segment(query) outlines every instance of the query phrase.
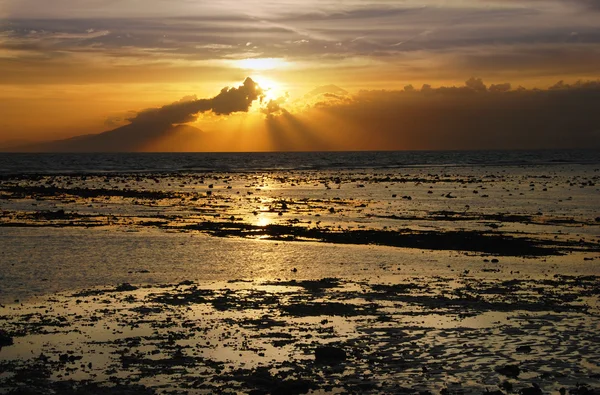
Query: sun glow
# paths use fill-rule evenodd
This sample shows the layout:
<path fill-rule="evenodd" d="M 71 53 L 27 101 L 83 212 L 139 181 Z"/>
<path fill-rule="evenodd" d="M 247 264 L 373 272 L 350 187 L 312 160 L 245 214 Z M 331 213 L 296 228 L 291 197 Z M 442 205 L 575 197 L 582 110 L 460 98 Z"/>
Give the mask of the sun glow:
<path fill-rule="evenodd" d="M 261 75 L 253 75 L 251 78 L 257 83 L 264 92 L 263 102 L 268 102 L 268 101 L 277 99 L 280 97 L 285 96 L 285 93 L 283 85 L 276 81 L 272 79 L 265 77 Z"/>
<path fill-rule="evenodd" d="M 259 218 L 257 219 L 256 224 L 257 226 L 264 227 L 270 225 L 272 222 L 270 218 L 265 215 L 267 214 L 261 213 Z"/>
<path fill-rule="evenodd" d="M 236 66 L 242 69 L 248 70 L 261 71 L 271 70 L 276 69 L 280 69 L 287 66 L 287 62 L 281 58 L 249 58 L 236 61 Z"/>

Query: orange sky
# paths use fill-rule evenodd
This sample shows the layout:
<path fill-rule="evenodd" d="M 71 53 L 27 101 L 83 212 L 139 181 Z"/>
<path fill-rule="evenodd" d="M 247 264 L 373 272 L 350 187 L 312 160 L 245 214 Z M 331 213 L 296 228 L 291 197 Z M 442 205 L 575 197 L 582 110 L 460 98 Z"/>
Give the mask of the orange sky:
<path fill-rule="evenodd" d="M 204 100 L 217 96 L 223 87 L 238 87 L 249 76 L 263 88 L 263 97 L 246 110 L 222 115 L 202 111 L 189 125 L 201 130 L 202 136 L 177 143 L 172 134 L 165 139 L 140 142 L 139 149 L 166 150 L 263 150 L 456 148 L 456 139 L 440 137 L 454 132 L 465 148 L 494 148 L 503 142 L 508 146 L 542 147 L 549 143 L 540 134 L 538 140 L 507 140 L 500 128 L 472 147 L 473 136 L 463 132 L 486 123 L 457 115 L 463 110 L 501 120 L 503 108 L 488 111 L 480 106 L 507 106 L 513 99 L 498 97 L 513 93 L 518 87 L 547 89 L 563 79 L 568 92 L 551 100 L 531 91 L 518 97 L 523 106 L 531 105 L 539 116 L 557 101 L 569 111 L 563 118 L 579 126 L 577 143 L 588 146 L 599 138 L 592 108 L 598 101 L 597 87 L 574 85 L 577 81 L 597 81 L 600 76 L 600 7 L 594 0 L 500 1 L 491 0 L 321 1 L 145 1 L 142 8 L 136 0 L 111 1 L 107 0 L 52 0 L 52 6 L 41 0 L 5 0 L 0 3 L 0 146 L 15 141 L 42 141 L 103 132 L 128 124 L 137 112 L 169 104 L 191 96 Z M 486 88 L 479 99 L 462 101 L 462 90 L 448 94 L 436 90 L 436 98 L 406 91 L 403 97 L 386 94 L 381 90 L 402 92 L 409 83 L 419 91 L 423 85 L 464 87 L 470 77 L 482 77 Z M 553 145 L 574 142 L 552 128 Z M 487 92 L 492 84 L 510 83 L 510 92 Z M 521 116 L 521 123 L 549 127 Z M 441 113 L 443 123 L 427 119 Z M 361 113 L 368 106 L 370 114 Z M 444 130 L 449 123 L 454 130 Z"/>

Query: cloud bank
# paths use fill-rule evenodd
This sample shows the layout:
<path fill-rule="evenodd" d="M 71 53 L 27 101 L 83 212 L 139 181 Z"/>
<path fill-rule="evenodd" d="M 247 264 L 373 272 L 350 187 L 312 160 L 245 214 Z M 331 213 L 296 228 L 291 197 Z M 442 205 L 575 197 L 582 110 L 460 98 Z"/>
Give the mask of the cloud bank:
<path fill-rule="evenodd" d="M 521 88 L 511 89 L 511 83 L 495 84 L 488 87 L 480 78 L 471 78 L 462 86 L 433 88 L 425 83 L 420 90 L 409 86 L 402 91 L 364 90 L 353 96 L 345 95 L 342 100 L 339 96 L 323 92 L 319 97 L 321 101 L 293 114 L 296 124 L 303 125 L 304 134 L 311 137 L 295 145 L 301 149 L 366 150 L 430 150 L 505 149 L 580 148 L 600 148 L 600 81 L 594 81 L 566 84 L 562 81 L 545 90 Z M 299 131 L 293 137 L 287 129 L 288 142 L 279 134 L 280 147 L 293 148 L 289 141 L 301 139 L 303 134 Z M 315 141 L 315 136 L 319 137 L 320 145 L 311 147 L 310 141 Z M 282 117 L 275 116 L 270 122 L 284 121 Z"/>
<path fill-rule="evenodd" d="M 296 102 L 285 97 L 262 103 L 261 111 L 253 114 L 247 124 L 234 117 L 230 119 L 237 127 L 223 127 L 206 132 L 189 125 L 202 110 L 225 114 L 248 111 L 253 102 L 262 98 L 262 90 L 249 78 L 238 88 L 225 88 L 215 97 L 208 99 L 186 98 L 163 107 L 144 110 L 130 119 L 130 124 L 98 135 L 89 135 L 38 146 L 33 150 L 56 151 L 263 151 L 424 150 L 506 149 L 600 148 L 600 81 L 581 81 L 570 85 L 561 81 L 545 89 L 526 89 L 508 82 L 488 85 L 481 78 L 469 78 L 464 85 L 433 87 L 428 83 L 416 88 L 410 85 L 401 90 L 364 90 L 352 94 L 334 85 L 321 86 Z"/>

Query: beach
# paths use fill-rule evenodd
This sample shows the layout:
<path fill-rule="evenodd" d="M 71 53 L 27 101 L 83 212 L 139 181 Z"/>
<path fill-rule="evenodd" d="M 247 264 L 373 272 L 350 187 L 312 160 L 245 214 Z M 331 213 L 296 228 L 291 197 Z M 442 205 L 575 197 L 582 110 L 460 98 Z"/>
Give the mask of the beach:
<path fill-rule="evenodd" d="M 77 172 L 64 165 L 55 169 L 6 170 L 0 181 L 0 393 L 199 393 L 518 393 L 530 395 L 565 391 L 574 394 L 596 393 L 600 379 L 599 315 L 600 258 L 599 163 L 553 161 L 542 154 L 533 163 L 500 163 L 496 154 L 480 162 L 450 163 L 447 156 L 435 163 L 394 165 L 394 157 L 382 155 L 378 163 L 364 155 L 328 156 L 291 157 L 276 164 L 260 156 L 238 156 L 238 162 L 210 157 L 200 159 L 221 164 L 211 169 L 182 167 L 151 169 L 143 164 L 120 170 L 107 170 L 106 163 Z"/>

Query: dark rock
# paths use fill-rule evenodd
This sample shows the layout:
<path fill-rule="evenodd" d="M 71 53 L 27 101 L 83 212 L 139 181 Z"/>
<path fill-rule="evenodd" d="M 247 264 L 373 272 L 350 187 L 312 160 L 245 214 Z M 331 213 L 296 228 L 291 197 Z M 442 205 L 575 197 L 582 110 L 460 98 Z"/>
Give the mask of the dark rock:
<path fill-rule="evenodd" d="M 0 348 L 1 348 L 5 346 L 9 346 L 13 344 L 13 339 L 12 337 L 8 335 L 8 333 L 2 330 L 0 330 Z"/>
<path fill-rule="evenodd" d="M 539 386 L 535 383 L 533 383 L 531 387 L 527 387 L 520 390 L 519 393 L 522 395 L 542 395 L 543 393 Z"/>
<path fill-rule="evenodd" d="M 342 348 L 330 346 L 324 346 L 318 347 L 315 351 L 315 359 L 317 363 L 328 364 L 328 365 L 339 364 L 347 359 L 346 352 Z"/>
<path fill-rule="evenodd" d="M 519 353 L 529 353 L 533 350 L 532 349 L 530 346 L 524 345 L 526 346 L 520 346 L 516 348 L 516 351 Z"/>
<path fill-rule="evenodd" d="M 591 388 L 584 384 L 577 384 L 576 387 L 569 390 L 569 394 L 572 395 L 600 395 L 600 389 L 596 388 L 595 389 Z"/>
<path fill-rule="evenodd" d="M 499 373 L 505 376 L 513 378 L 517 378 L 518 377 L 520 373 L 520 369 L 518 365 L 504 365 L 506 366 L 498 367 L 494 370 Z"/>
<path fill-rule="evenodd" d="M 504 382 L 500 384 L 500 388 L 504 389 L 505 391 L 509 393 L 513 392 L 513 384 L 508 381 L 504 381 Z"/>
<path fill-rule="evenodd" d="M 132 291 L 136 290 L 139 288 L 128 283 L 123 283 L 121 284 L 115 288 L 115 291 L 119 292 Z"/>

